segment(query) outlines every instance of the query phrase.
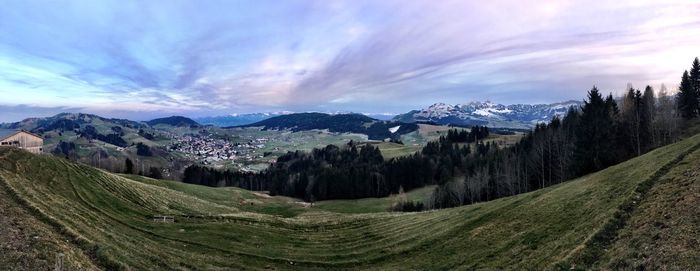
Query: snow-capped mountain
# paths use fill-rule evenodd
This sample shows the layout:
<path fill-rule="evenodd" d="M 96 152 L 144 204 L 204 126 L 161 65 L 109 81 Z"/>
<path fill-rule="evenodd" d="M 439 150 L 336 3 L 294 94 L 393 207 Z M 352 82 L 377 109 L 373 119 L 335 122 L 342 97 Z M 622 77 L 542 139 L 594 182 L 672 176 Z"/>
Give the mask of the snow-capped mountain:
<path fill-rule="evenodd" d="M 560 103 L 546 104 L 516 104 L 510 105 L 496 104 L 489 101 L 483 102 L 473 102 L 466 104 L 460 104 L 452 105 L 444 103 L 437 103 L 420 110 L 414 110 L 407 113 L 395 116 L 394 120 L 404 122 L 432 122 L 440 124 L 469 125 L 485 125 L 490 127 L 507 128 L 531 128 L 536 124 L 542 122 L 548 122 L 555 115 L 563 116 L 571 106 L 580 106 L 582 102 L 572 100 Z"/>

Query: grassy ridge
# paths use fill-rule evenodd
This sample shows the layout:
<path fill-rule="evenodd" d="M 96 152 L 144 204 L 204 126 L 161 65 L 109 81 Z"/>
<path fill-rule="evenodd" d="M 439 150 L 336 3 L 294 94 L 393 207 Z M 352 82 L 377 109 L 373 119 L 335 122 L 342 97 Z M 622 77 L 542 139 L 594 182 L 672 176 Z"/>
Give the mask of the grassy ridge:
<path fill-rule="evenodd" d="M 637 187 L 685 151 L 700 143 L 700 136 L 696 136 L 594 174 L 541 190 L 480 204 L 451 209 L 419 213 L 340 214 L 317 209 L 300 211 L 293 217 L 284 217 L 228 201 L 226 193 L 234 192 L 213 188 L 201 187 L 179 191 L 175 188 L 140 182 L 48 156 L 37 156 L 10 149 L 0 149 L 0 177 L 24 199 L 71 231 L 96 244 L 98 254 L 120 265 L 134 269 L 150 269 L 156 266 L 167 269 L 296 269 L 303 270 L 326 269 L 509 269 L 513 270 L 554 268 L 553 263 L 568 259 L 584 250 L 586 242 L 613 218 L 619 207 L 635 194 Z M 177 223 L 165 224 L 151 221 L 148 217 L 155 214 L 177 215 Z M 287 204 L 283 199 L 276 199 L 281 207 Z"/>

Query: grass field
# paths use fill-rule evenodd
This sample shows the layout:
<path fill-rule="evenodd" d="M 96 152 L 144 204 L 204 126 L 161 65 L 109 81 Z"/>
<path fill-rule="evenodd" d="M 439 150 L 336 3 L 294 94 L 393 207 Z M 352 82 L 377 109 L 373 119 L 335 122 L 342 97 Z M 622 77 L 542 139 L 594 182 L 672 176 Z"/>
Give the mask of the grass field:
<path fill-rule="evenodd" d="M 215 203 L 234 207 L 246 211 L 286 217 L 294 217 L 304 213 L 311 213 L 324 211 L 342 213 L 371 213 L 386 212 L 396 201 L 396 195 L 382 198 L 372 198 L 352 200 L 331 200 L 315 202 L 313 206 L 298 199 L 281 196 L 272 197 L 266 194 L 254 192 L 234 187 L 211 188 L 206 186 L 192 185 L 178 182 L 157 180 L 136 175 L 121 175 L 127 178 L 140 182 L 179 191 Z M 404 193 L 407 200 L 425 202 L 429 197 L 435 186 L 427 186 Z"/>
<path fill-rule="evenodd" d="M 0 182 L 7 193 L 21 200 L 16 201 L 36 219 L 52 226 L 52 234 L 59 234 L 90 257 L 93 263 L 103 268 L 147 270 L 152 269 L 239 269 L 262 270 L 276 269 L 311 270 L 448 270 L 452 269 L 517 270 L 566 269 L 617 266 L 621 256 L 629 266 L 646 257 L 634 251 L 635 246 L 651 242 L 655 245 L 671 248 L 676 246 L 673 240 L 646 238 L 647 231 L 637 232 L 633 226 L 649 224 L 643 218 L 658 212 L 657 208 L 672 208 L 679 205 L 665 202 L 665 195 L 677 180 L 683 180 L 693 189 L 697 188 L 697 178 L 686 176 L 691 168 L 697 168 L 700 155 L 693 147 L 700 144 L 700 134 L 599 172 L 541 190 L 464 207 L 417 213 L 382 213 L 379 207 L 391 199 L 368 199 L 355 202 L 323 202 L 306 209 L 289 198 L 269 198 L 246 191 L 192 186 L 184 184 L 146 179 L 136 180 L 45 155 L 33 155 L 14 149 L 0 148 Z M 628 202 L 643 200 L 636 191 L 659 173 L 665 173 L 648 194 L 648 199 L 632 212 L 629 222 L 619 232 L 622 239 L 615 239 L 594 262 L 596 266 L 581 265 L 578 260 L 596 247 L 589 246 L 590 236 L 598 236 Z M 700 256 L 697 250 L 685 249 L 681 258 L 673 258 L 662 251 L 654 254 L 660 267 L 682 270 Z M 670 213 L 683 227 L 668 233 L 691 234 L 697 231 L 697 225 L 678 214 Z M 151 215 L 175 215 L 176 223 L 153 222 Z M 666 172 L 664 165 L 677 161 L 681 162 Z M 410 192 L 418 198 L 428 189 Z M 692 196 L 694 192 L 686 192 L 681 198 Z M 693 247 L 690 240 L 684 247 Z"/>
<path fill-rule="evenodd" d="M 385 160 L 390 160 L 388 159 L 404 156 L 411 155 L 421 150 L 423 146 L 422 145 L 406 144 L 399 144 L 391 142 L 366 142 L 378 147 L 383 156 Z"/>
<path fill-rule="evenodd" d="M 332 212 L 343 213 L 372 213 L 387 212 L 390 207 L 397 201 L 397 195 L 391 195 L 393 196 L 382 198 L 372 198 L 352 200 L 332 200 L 320 201 L 313 204 L 315 208 Z M 412 201 L 420 201 L 425 203 L 429 198 L 435 186 L 426 186 L 426 187 L 415 189 L 406 193 L 405 194 L 405 199 Z"/>
<path fill-rule="evenodd" d="M 214 203 L 227 206 L 232 206 L 238 209 L 245 211 L 287 217 L 294 217 L 306 211 L 303 205 L 296 199 L 285 197 L 271 197 L 262 193 L 258 193 L 238 188 L 232 187 L 212 188 L 204 186 L 186 184 L 181 182 L 157 180 L 136 175 L 121 175 L 127 178 L 143 183 L 181 192 Z"/>

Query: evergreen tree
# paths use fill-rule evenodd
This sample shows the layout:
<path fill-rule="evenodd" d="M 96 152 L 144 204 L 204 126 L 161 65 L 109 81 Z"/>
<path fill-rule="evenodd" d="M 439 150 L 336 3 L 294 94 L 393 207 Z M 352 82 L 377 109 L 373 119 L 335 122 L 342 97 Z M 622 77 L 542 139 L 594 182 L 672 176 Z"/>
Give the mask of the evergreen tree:
<path fill-rule="evenodd" d="M 137 155 L 142 156 L 153 156 L 153 154 L 149 146 L 140 142 L 136 145 L 137 149 Z"/>
<path fill-rule="evenodd" d="M 604 101 L 598 89 L 594 86 L 588 94 L 588 101 L 585 101 L 580 118 L 576 144 L 576 156 L 578 172 L 590 172 L 598 170 L 610 165 L 615 161 L 612 137 L 612 133 L 614 110 L 617 106 L 614 100 Z"/>
<path fill-rule="evenodd" d="M 162 179 L 163 177 L 162 172 L 161 174 L 161 169 L 156 167 L 151 167 L 150 166 L 149 171 L 147 176 L 151 178 L 158 179 Z"/>
<path fill-rule="evenodd" d="M 606 97 L 605 104 L 608 109 L 608 113 L 613 117 L 618 114 L 619 114 L 619 109 L 617 104 L 613 96 L 612 97 L 612 93 L 611 93 Z"/>
<path fill-rule="evenodd" d="M 696 97 L 700 97 L 700 62 L 698 58 L 696 57 L 692 65 L 691 69 L 689 73 L 690 84 L 693 90 L 696 94 Z"/>
<path fill-rule="evenodd" d="M 695 90 L 688 72 L 685 71 L 682 78 L 679 88 L 679 92 L 677 98 L 677 102 L 678 108 L 683 118 L 688 119 L 696 117 L 697 115 L 699 105 L 698 102 L 698 94 Z"/>
<path fill-rule="evenodd" d="M 134 174 L 134 165 L 131 159 L 127 158 L 126 157 L 125 164 L 125 173 L 128 174 Z"/>

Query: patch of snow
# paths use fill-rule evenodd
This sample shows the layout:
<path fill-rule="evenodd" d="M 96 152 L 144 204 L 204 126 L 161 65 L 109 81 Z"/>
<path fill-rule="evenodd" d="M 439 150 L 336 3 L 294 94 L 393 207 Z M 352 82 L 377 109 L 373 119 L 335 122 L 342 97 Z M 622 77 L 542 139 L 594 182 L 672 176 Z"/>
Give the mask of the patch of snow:
<path fill-rule="evenodd" d="M 513 111 L 507 108 L 502 108 L 504 109 L 491 109 L 490 112 L 499 113 L 510 113 Z"/>
<path fill-rule="evenodd" d="M 474 111 L 473 114 L 484 116 L 489 116 L 494 115 L 487 109 L 478 109 Z"/>
<path fill-rule="evenodd" d="M 400 125 L 393 127 L 389 128 L 389 130 L 392 134 L 397 132 L 401 126 L 402 125 Z"/>

